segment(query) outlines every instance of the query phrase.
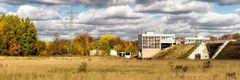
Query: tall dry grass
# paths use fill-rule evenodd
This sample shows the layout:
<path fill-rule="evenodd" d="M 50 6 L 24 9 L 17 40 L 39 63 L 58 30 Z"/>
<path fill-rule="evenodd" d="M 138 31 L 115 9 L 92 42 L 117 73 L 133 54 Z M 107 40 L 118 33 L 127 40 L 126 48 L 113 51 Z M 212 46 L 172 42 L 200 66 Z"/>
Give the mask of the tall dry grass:
<path fill-rule="evenodd" d="M 126 59 L 107 57 L 0 57 L 0 79 L 3 80 L 227 80 L 240 80 L 240 60 L 214 60 L 209 62 L 204 60 L 200 61 L 186 60 L 146 60 Z"/>

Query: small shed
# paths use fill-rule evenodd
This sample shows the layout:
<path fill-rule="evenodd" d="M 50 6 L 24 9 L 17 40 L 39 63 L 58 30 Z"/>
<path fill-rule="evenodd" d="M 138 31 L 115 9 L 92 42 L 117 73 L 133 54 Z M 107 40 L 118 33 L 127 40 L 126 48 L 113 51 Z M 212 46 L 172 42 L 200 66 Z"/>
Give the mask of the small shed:
<path fill-rule="evenodd" d="M 113 56 L 118 56 L 118 55 L 117 51 L 112 49 L 111 51 L 110 49 L 110 55 Z"/>
<path fill-rule="evenodd" d="M 118 55 L 118 56 L 127 58 L 131 58 L 131 52 L 120 52 Z"/>
<path fill-rule="evenodd" d="M 93 56 L 102 55 L 103 51 L 101 50 L 97 50 L 93 49 L 95 50 L 90 50 L 90 54 L 88 55 Z"/>

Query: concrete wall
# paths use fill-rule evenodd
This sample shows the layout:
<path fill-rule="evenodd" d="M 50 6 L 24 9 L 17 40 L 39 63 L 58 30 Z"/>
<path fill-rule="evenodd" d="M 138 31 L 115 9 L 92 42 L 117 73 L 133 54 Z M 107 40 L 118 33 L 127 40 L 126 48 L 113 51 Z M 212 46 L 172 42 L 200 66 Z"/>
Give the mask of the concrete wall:
<path fill-rule="evenodd" d="M 209 59 L 209 56 L 206 44 L 204 43 L 200 43 L 202 44 L 198 46 L 198 48 L 193 51 L 192 54 L 190 54 L 188 58 L 191 59 L 195 59 L 195 55 L 197 54 L 201 54 L 201 59 Z"/>
<path fill-rule="evenodd" d="M 143 49 L 142 52 L 142 58 L 150 58 L 157 54 L 162 50 L 159 49 Z"/>

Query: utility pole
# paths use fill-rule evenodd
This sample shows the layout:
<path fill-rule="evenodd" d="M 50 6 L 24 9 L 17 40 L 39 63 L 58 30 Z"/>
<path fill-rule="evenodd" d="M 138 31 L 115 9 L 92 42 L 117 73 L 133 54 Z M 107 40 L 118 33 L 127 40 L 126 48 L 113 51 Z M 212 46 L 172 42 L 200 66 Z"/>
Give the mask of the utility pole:
<path fill-rule="evenodd" d="M 74 27 L 73 23 L 74 19 L 74 14 L 78 12 L 73 12 L 73 9 L 71 4 L 70 6 L 70 11 L 68 12 L 69 16 L 69 20 L 68 18 L 69 22 L 69 25 L 68 23 L 69 27 L 69 32 L 68 33 L 69 37 L 69 41 L 68 45 L 69 51 L 68 55 L 72 55 L 73 54 L 72 50 L 73 52 L 73 38 L 75 34 L 73 30 L 73 25 Z"/>

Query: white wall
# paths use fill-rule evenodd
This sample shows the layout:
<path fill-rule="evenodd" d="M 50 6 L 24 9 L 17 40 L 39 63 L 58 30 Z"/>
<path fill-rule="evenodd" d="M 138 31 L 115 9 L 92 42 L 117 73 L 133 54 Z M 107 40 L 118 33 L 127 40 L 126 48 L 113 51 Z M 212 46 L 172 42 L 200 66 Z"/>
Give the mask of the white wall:
<path fill-rule="evenodd" d="M 192 54 L 189 55 L 188 59 L 195 59 L 195 55 L 197 54 L 201 54 L 201 59 L 209 59 L 209 56 L 206 44 L 205 43 L 201 43 L 198 47 L 198 48 L 193 51 Z"/>
<path fill-rule="evenodd" d="M 141 54 L 142 58 L 150 58 L 154 56 L 160 52 L 162 50 L 158 49 L 142 49 L 142 56 Z"/>

